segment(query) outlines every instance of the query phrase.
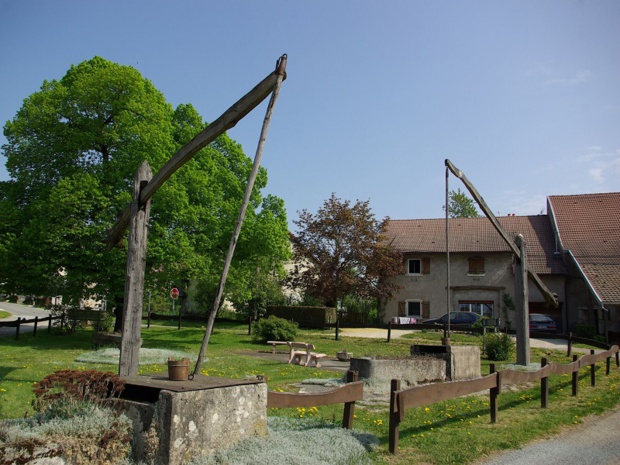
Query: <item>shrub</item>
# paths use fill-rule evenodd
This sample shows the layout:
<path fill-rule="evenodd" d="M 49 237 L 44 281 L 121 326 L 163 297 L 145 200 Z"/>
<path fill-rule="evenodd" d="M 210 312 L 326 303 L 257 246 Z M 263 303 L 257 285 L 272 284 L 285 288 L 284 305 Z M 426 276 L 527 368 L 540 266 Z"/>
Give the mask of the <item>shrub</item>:
<path fill-rule="evenodd" d="M 511 337 L 506 333 L 491 333 L 486 336 L 485 341 L 485 353 L 490 360 L 499 361 L 503 361 L 507 360 L 513 352 L 515 347 L 515 344 Z"/>
<path fill-rule="evenodd" d="M 294 340 L 297 334 L 298 326 L 284 319 L 273 316 L 267 317 L 269 318 L 259 320 L 254 327 L 254 330 L 252 336 L 252 341 L 255 343 L 263 343 L 271 340 L 278 341 L 290 341 Z"/>
<path fill-rule="evenodd" d="M 593 339 L 597 334 L 595 326 L 590 324 L 577 324 L 575 328 L 575 336 L 584 338 Z"/>
<path fill-rule="evenodd" d="M 282 417 L 270 417 L 268 420 L 269 436 L 249 439 L 229 449 L 216 452 L 209 457 L 197 458 L 191 461 L 191 465 L 212 465 L 223 464 L 252 465 L 258 463 L 268 463 L 272 465 L 286 465 L 290 464 L 305 465 L 370 465 L 371 461 L 368 453 L 378 445 L 379 441 L 374 435 L 357 430 L 348 430 L 320 420 L 298 419 L 290 419 Z"/>
<path fill-rule="evenodd" d="M 32 404 L 35 410 L 50 418 L 55 417 L 68 418 L 84 408 L 85 403 L 100 407 L 106 407 L 112 398 L 124 389 L 124 382 L 116 375 L 110 372 L 106 373 L 93 370 L 80 371 L 74 370 L 59 370 L 45 377 L 34 389 L 35 399 Z"/>

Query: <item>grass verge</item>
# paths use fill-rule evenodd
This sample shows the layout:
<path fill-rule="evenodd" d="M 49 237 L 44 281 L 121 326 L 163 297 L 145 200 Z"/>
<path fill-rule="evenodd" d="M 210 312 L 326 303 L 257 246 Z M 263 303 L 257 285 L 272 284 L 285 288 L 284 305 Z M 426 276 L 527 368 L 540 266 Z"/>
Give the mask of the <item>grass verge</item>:
<path fill-rule="evenodd" d="M 469 463 L 495 451 L 517 447 L 530 440 L 552 434 L 567 426 L 580 423 L 585 416 L 599 413 L 612 408 L 620 401 L 620 370 L 614 366 L 610 375 L 605 377 L 604 367 L 598 366 L 596 387 L 589 386 L 589 373 L 585 368 L 581 374 L 579 396 L 571 397 L 570 376 L 555 376 L 550 379 L 549 409 L 541 409 L 538 389 L 534 386 L 522 386 L 520 390 L 503 392 L 499 399 L 499 420 L 497 424 L 489 424 L 488 395 L 470 396 L 409 411 L 400 426 L 400 451 L 395 457 L 387 453 L 388 425 L 387 392 L 384 400 L 376 403 L 357 403 L 355 428 L 376 435 L 380 444 L 370 455 L 372 462 L 377 464 L 454 463 Z M 83 330 L 70 336 L 41 332 L 35 337 L 25 333 L 17 342 L 11 337 L 0 337 L 0 348 L 3 358 L 0 368 L 0 418 L 17 418 L 31 413 L 32 386 L 57 369 L 96 369 L 104 371 L 117 371 L 108 364 L 77 362 L 77 357 L 91 350 L 91 332 Z M 255 357 L 260 352 L 270 352 L 271 346 L 253 344 L 244 324 L 216 324 L 207 353 L 208 362 L 203 365 L 203 374 L 233 378 L 262 375 L 268 379 L 269 389 L 291 391 L 296 389 L 295 384 L 307 379 L 324 379 L 339 376 L 328 370 L 284 364 L 268 358 Z M 411 339 L 394 339 L 389 344 L 383 339 L 347 338 L 335 341 L 332 331 L 302 331 L 297 339 L 314 343 L 321 352 L 333 355 L 344 349 L 358 356 L 371 355 L 406 356 L 413 342 L 434 343 L 441 333 L 414 333 Z M 143 348 L 178 350 L 195 356 L 198 352 L 204 331 L 199 324 L 178 330 L 172 326 L 151 326 L 142 330 Z M 268 415 L 294 418 L 309 418 L 338 424 L 342 417 L 342 405 L 305 409 L 271 409 Z M 554 362 L 567 363 L 571 361 L 564 352 L 532 349 L 532 361 L 545 357 Z M 480 336 L 454 335 L 452 343 L 481 345 Z M 143 365 L 139 369 L 142 374 L 165 371 L 165 359 L 160 362 Z M 482 360 L 482 373 L 488 373 L 489 360 Z"/>

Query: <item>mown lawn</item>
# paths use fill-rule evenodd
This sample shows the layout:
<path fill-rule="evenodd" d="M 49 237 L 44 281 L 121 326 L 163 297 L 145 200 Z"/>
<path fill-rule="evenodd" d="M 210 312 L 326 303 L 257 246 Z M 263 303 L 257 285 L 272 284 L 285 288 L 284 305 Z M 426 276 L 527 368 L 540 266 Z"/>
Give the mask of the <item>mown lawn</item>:
<path fill-rule="evenodd" d="M 579 396 L 571 397 L 570 375 L 552 377 L 550 381 L 549 409 L 540 409 L 540 396 L 537 386 L 500 394 L 499 402 L 499 421 L 495 425 L 489 422 L 488 395 L 470 396 L 411 410 L 400 426 L 400 453 L 393 457 L 387 451 L 388 429 L 387 392 L 383 403 L 369 405 L 359 404 L 356 408 L 355 428 L 374 433 L 380 440 L 380 445 L 372 455 L 373 463 L 400 464 L 431 463 L 470 463 L 493 451 L 516 447 L 532 439 L 552 434 L 565 426 L 580 423 L 583 417 L 610 409 L 620 401 L 620 369 L 613 366 L 610 376 L 605 376 L 603 364 L 597 368 L 596 387 L 590 387 L 589 373 L 585 368 L 581 374 Z M 91 331 L 82 330 L 72 335 L 49 334 L 42 330 L 35 339 L 28 333 L 22 334 L 18 342 L 11 337 L 0 337 L 0 418 L 15 418 L 32 414 L 32 387 L 45 376 L 58 369 L 97 369 L 105 371 L 118 371 L 115 365 L 77 363 L 75 359 L 80 355 L 91 351 Z M 267 377 L 269 390 L 295 391 L 294 384 L 309 379 L 339 377 L 337 373 L 322 369 L 311 369 L 254 356 L 261 351 L 271 351 L 271 346 L 253 344 L 244 324 L 217 323 L 203 365 L 203 374 L 233 378 L 261 375 Z M 416 333 L 412 338 L 391 340 L 341 337 L 335 342 L 333 331 L 304 331 L 296 339 L 314 343 L 320 351 L 330 355 L 345 349 L 359 356 L 406 356 L 413 341 L 432 343 L 441 333 Z M 197 355 L 204 331 L 199 325 L 189 326 L 178 331 L 175 326 L 153 326 L 142 331 L 143 347 L 179 350 Z M 269 411 L 270 415 L 319 418 L 339 422 L 342 416 L 342 405 L 307 409 L 282 409 Z M 564 352 L 532 349 L 532 361 L 538 361 L 544 356 L 555 362 L 567 364 L 571 361 Z M 453 335 L 452 342 L 456 344 L 481 344 L 479 336 Z M 159 364 L 140 366 L 140 374 L 153 373 L 165 370 L 165 360 Z M 488 373 L 489 360 L 482 360 L 482 373 Z"/>

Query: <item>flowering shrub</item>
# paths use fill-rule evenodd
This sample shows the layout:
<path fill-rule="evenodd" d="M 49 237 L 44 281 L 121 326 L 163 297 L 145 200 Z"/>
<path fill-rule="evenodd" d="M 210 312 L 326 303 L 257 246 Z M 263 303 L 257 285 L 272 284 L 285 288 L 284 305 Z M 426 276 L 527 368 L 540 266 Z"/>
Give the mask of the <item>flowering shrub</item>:
<path fill-rule="evenodd" d="M 108 406 L 111 399 L 119 395 L 124 388 L 124 382 L 117 375 L 110 372 L 106 373 L 94 370 L 59 370 L 49 375 L 34 387 L 35 400 L 33 402 L 33 406 L 36 411 L 43 413 L 50 417 L 60 417 L 67 418 L 73 415 L 82 408 L 84 404 L 89 404 L 104 407 Z"/>

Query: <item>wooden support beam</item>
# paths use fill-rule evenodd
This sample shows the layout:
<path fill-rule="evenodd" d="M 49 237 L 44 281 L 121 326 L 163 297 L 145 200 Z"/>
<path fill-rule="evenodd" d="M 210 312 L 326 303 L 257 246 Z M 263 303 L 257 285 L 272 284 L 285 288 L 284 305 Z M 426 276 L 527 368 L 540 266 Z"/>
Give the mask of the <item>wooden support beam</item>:
<path fill-rule="evenodd" d="M 512 251 L 517 257 L 520 262 L 521 254 L 517 246 L 502 226 L 482 197 L 474 186 L 466 177 L 463 172 L 453 165 L 447 158 L 444 163 L 454 175 L 462 181 L 484 213 L 491 222 L 496 230 L 504 240 Z M 556 295 L 550 291 L 535 272 L 528 268 L 527 273 L 529 277 L 540 291 L 547 302 L 551 304 L 556 308 L 560 305 Z"/>
<path fill-rule="evenodd" d="M 133 200 L 131 204 L 131 215 L 125 289 L 123 320 L 123 327 L 119 365 L 119 376 L 134 376 L 138 374 L 139 354 L 141 343 L 141 325 L 147 243 L 148 223 L 150 212 L 150 200 L 144 206 L 140 205 L 141 192 L 152 178 L 152 172 L 148 163 L 144 162 L 135 173 L 134 180 Z"/>
<path fill-rule="evenodd" d="M 278 77 L 278 69 L 270 74 L 249 92 L 234 104 L 217 119 L 209 125 L 176 153 L 156 175 L 143 190 L 140 197 L 140 206 L 144 205 L 165 182 L 173 174 L 199 151 L 213 141 L 227 130 L 232 128 L 244 117 L 264 100 L 273 90 Z M 131 212 L 131 206 L 127 206 L 108 233 L 105 241 L 109 250 L 120 242 L 129 223 Z"/>
<path fill-rule="evenodd" d="M 530 361 L 529 311 L 529 293 L 528 276 L 527 272 L 528 266 L 526 248 L 523 236 L 519 234 L 516 238 L 516 242 L 519 248 L 521 258 L 515 267 L 515 284 L 516 316 L 517 364 L 525 366 L 529 365 Z"/>

